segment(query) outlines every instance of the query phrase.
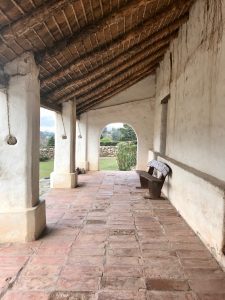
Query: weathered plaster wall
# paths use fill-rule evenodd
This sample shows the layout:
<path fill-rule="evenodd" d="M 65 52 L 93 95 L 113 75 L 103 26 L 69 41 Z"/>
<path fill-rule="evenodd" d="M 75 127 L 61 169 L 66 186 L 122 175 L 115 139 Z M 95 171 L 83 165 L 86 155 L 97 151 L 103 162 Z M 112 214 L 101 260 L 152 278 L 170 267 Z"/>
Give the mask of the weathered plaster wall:
<path fill-rule="evenodd" d="M 101 133 L 105 126 L 111 123 L 126 123 L 132 126 L 136 133 L 138 138 L 137 163 L 137 168 L 144 169 L 146 168 L 146 164 L 148 160 L 148 150 L 153 147 L 154 119 L 155 82 L 155 76 L 151 76 L 146 79 L 135 86 L 103 103 L 87 113 L 81 115 L 77 132 L 77 167 L 85 167 L 88 161 L 89 170 L 99 170 L 99 141 Z M 78 138 L 79 134 L 81 134 L 82 138 Z"/>
<path fill-rule="evenodd" d="M 224 181 L 225 175 L 225 161 L 224 157 L 225 141 L 225 124 L 224 120 L 225 102 L 225 74 L 224 70 L 225 62 L 225 34 L 223 34 L 221 41 L 218 41 L 217 34 L 210 38 L 211 28 L 213 1 L 208 12 L 206 2 L 208 1 L 198 0 L 191 11 L 190 18 L 187 24 L 183 26 L 177 39 L 171 44 L 170 51 L 168 52 L 157 73 L 157 89 L 156 93 L 157 105 L 157 114 L 155 131 L 154 149 L 159 151 L 159 141 L 160 117 L 161 100 L 170 90 L 171 97 L 168 107 L 168 129 L 166 154 L 175 159 L 218 178 Z M 172 72 L 170 75 L 170 53 L 172 60 Z M 225 15 L 225 4 L 223 4 L 223 12 Z"/>
<path fill-rule="evenodd" d="M 160 141 L 162 107 L 161 100 L 170 92 L 170 99 L 168 105 L 166 149 L 166 156 L 182 164 L 178 165 L 168 160 L 173 169 L 173 175 L 167 188 L 163 190 L 182 215 L 217 257 L 217 258 L 225 267 L 224 256 L 221 249 L 224 244 L 224 209 L 225 205 L 224 194 L 224 183 L 218 190 L 216 182 L 225 182 L 225 158 L 224 154 L 225 144 L 225 74 L 224 70 L 225 62 L 225 32 L 219 37 L 220 27 L 225 25 L 220 21 L 221 13 L 225 16 L 225 3 L 216 10 L 214 6 L 220 1 L 211 1 L 207 8 L 207 1 L 199 0 L 194 5 L 191 11 L 189 20 L 181 29 L 177 38 L 171 44 L 169 50 L 157 71 L 154 144 L 154 151 L 159 153 L 161 148 Z M 191 174 L 196 170 L 208 175 L 203 181 L 198 174 Z M 190 168 L 184 169 L 183 164 Z"/>

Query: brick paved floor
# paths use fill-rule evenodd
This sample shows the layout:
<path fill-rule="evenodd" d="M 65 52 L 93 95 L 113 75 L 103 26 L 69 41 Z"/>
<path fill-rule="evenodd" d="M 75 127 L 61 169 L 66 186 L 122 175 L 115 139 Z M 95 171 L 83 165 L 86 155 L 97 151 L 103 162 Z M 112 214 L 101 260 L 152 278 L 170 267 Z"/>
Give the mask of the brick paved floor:
<path fill-rule="evenodd" d="M 132 300 L 174 300 L 220 300 L 225 299 L 225 275 L 207 250 L 167 200 L 146 200 L 142 197 L 146 191 L 135 189 L 139 182 L 135 172 L 97 172 L 80 176 L 79 180 L 83 186 L 73 190 L 52 190 L 46 197 L 48 230 L 41 240 L 26 244 L 0 244 L 0 280 L 1 298 L 5 300 L 45 300 L 49 299 L 78 300 Z"/>

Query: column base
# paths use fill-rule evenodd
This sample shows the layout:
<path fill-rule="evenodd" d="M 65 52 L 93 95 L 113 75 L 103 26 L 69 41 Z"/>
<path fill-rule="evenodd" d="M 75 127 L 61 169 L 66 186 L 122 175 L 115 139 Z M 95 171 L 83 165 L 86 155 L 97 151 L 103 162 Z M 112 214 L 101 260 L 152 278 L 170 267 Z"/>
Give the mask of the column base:
<path fill-rule="evenodd" d="M 52 172 L 50 176 L 50 187 L 53 188 L 75 188 L 77 185 L 77 173 L 62 173 Z"/>
<path fill-rule="evenodd" d="M 41 201 L 37 206 L 30 208 L 18 210 L 0 211 L 0 243 L 13 242 L 27 242 L 36 240 L 44 230 L 46 225 L 45 201 Z"/>

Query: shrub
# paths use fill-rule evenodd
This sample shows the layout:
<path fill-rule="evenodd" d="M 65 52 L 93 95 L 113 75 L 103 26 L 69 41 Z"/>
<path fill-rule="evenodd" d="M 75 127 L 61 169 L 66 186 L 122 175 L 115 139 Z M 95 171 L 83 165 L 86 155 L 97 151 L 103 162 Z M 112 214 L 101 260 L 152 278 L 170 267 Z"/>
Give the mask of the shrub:
<path fill-rule="evenodd" d="M 112 139 L 108 137 L 103 137 L 105 138 L 100 139 L 100 146 L 116 146 L 118 142 L 114 141 L 112 141 Z"/>
<path fill-rule="evenodd" d="M 117 146 L 118 142 L 112 141 L 110 142 L 100 142 L 100 146 Z"/>
<path fill-rule="evenodd" d="M 136 165 L 136 158 L 137 146 L 134 144 L 130 142 L 120 142 L 118 145 L 117 159 L 119 170 L 123 171 L 127 171 L 129 170 Z"/>
<path fill-rule="evenodd" d="M 40 154 L 39 160 L 40 162 L 44 162 L 49 160 L 49 157 L 48 156 L 44 154 Z"/>

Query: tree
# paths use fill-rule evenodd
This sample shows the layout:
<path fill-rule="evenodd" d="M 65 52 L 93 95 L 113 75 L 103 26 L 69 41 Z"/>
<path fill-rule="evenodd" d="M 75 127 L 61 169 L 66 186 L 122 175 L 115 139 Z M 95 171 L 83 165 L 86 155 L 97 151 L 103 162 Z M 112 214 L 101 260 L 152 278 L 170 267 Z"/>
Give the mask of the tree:
<path fill-rule="evenodd" d="M 112 135 L 111 133 L 112 137 L 112 140 L 115 141 L 120 141 L 121 137 L 121 133 L 120 128 L 112 128 Z"/>
<path fill-rule="evenodd" d="M 121 135 L 121 139 L 119 140 L 124 141 L 137 141 L 136 133 L 135 132 L 129 125 L 125 124 L 124 123 L 123 128 L 120 128 Z"/>
<path fill-rule="evenodd" d="M 102 132 L 100 139 L 101 137 L 101 139 L 107 137 L 108 133 L 107 127 L 105 127 Z"/>
<path fill-rule="evenodd" d="M 55 145 L 55 136 L 54 135 L 49 138 L 47 146 L 50 147 L 54 147 Z"/>

